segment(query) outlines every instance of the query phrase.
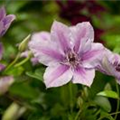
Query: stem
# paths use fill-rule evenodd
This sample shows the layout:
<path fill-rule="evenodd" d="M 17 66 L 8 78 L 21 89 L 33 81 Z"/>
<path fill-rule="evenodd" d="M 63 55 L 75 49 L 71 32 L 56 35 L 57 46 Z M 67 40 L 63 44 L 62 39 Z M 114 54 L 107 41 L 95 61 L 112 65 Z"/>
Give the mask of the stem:
<path fill-rule="evenodd" d="M 15 65 L 14 67 L 18 67 L 22 65 L 27 62 L 30 58 L 31 57 L 27 57 L 27 58 L 20 62 Z"/>
<path fill-rule="evenodd" d="M 18 53 L 16 57 L 12 63 L 8 65 L 8 67 L 3 71 L 5 72 L 9 70 L 18 60 L 20 56 L 20 53 Z"/>
<path fill-rule="evenodd" d="M 81 109 L 80 109 L 77 114 L 74 120 L 78 120 L 79 117 L 81 112 Z"/>
<path fill-rule="evenodd" d="M 72 89 L 73 91 L 72 87 L 72 83 L 70 81 L 69 85 L 69 89 L 70 97 L 70 111 L 72 114 L 73 110 L 73 93 Z"/>
<path fill-rule="evenodd" d="M 119 107 L 120 103 L 119 99 L 117 99 L 117 103 L 116 112 L 120 111 L 119 110 Z M 116 90 L 118 94 L 119 97 L 119 87 L 116 81 Z M 117 116 L 117 115 L 116 113 L 114 119 L 116 120 Z"/>
<path fill-rule="evenodd" d="M 114 112 L 108 115 L 103 116 L 97 120 L 101 120 L 106 117 L 110 115 L 112 116 L 113 115 L 120 114 L 120 111 L 116 112 Z M 116 120 L 116 119 L 115 118 L 115 120 Z"/>

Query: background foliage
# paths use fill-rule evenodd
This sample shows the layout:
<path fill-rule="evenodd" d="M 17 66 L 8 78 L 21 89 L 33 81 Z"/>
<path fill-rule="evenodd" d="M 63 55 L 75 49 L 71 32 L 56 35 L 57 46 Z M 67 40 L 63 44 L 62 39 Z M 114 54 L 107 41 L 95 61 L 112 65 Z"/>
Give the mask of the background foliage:
<path fill-rule="evenodd" d="M 8 71 L 1 73 L 1 77 L 3 75 L 14 75 L 15 82 L 11 85 L 9 89 L 4 95 L 0 95 L 0 119 L 3 120 L 115 120 L 120 119 L 120 114 L 116 115 L 119 110 L 120 105 L 119 104 L 119 87 L 116 83 L 115 79 L 112 77 L 101 74 L 103 73 L 96 72 L 96 76 L 94 82 L 90 88 L 88 88 L 79 84 L 75 84 L 69 83 L 61 87 L 55 88 L 46 89 L 43 80 L 43 74 L 46 67 L 40 64 L 34 65 L 33 66 L 30 60 L 29 60 L 23 64 L 16 67 L 15 66 L 11 67 Z M 119 1 L 116 0 L 112 1 L 96 1 L 96 0 L 80 2 L 80 1 L 42 1 L 16 1 L 4 0 L 0 2 L 0 6 L 4 5 L 6 9 L 8 14 L 16 14 L 16 19 L 7 32 L 1 39 L 1 40 L 4 45 L 4 56 L 2 62 L 8 66 L 15 58 L 19 51 L 18 48 L 18 44 L 29 34 L 40 31 L 49 31 L 53 21 L 56 20 L 61 21 L 68 25 L 75 24 L 84 20 L 89 20 L 94 27 L 95 33 L 95 42 L 101 42 L 108 48 L 117 53 L 120 53 L 120 8 Z M 16 62 L 19 63 L 26 58 L 21 58 Z M 65 9 L 62 5 L 66 5 Z"/>

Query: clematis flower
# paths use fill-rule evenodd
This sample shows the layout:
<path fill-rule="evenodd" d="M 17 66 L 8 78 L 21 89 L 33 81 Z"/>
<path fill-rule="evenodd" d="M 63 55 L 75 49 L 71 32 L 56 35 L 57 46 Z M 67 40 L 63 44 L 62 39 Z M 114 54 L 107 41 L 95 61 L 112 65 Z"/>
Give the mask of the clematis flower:
<path fill-rule="evenodd" d="M 11 24 L 14 19 L 15 19 L 15 15 L 11 14 L 10 15 L 6 15 L 6 12 L 4 7 L 3 7 L 1 8 L 0 9 L 0 36 L 3 36 Z"/>
<path fill-rule="evenodd" d="M 6 91 L 7 93 L 7 91 L 10 86 L 14 81 L 14 78 L 11 76 L 3 76 L 5 77 L 1 77 L 0 80 L 0 95 L 4 94 Z"/>
<path fill-rule="evenodd" d="M 47 88 L 61 86 L 67 83 L 71 80 L 74 83 L 78 83 L 89 86 L 92 84 L 95 75 L 95 71 L 94 67 L 98 64 L 96 62 L 99 57 L 100 57 L 102 52 L 104 48 L 101 43 L 93 43 L 94 37 L 94 32 L 92 27 L 90 23 L 88 22 L 84 22 L 80 23 L 75 26 L 69 27 L 59 22 L 55 21 L 52 26 L 51 31 L 52 32 L 48 34 L 47 40 L 43 38 L 44 39 L 38 40 L 39 39 L 32 40 L 30 41 L 29 46 L 30 49 L 36 58 L 38 58 L 39 62 L 47 66 L 48 66 L 44 74 L 44 81 Z"/>
<path fill-rule="evenodd" d="M 12 76 L 3 76 L 1 77 L 0 78 L 0 95 L 4 94 L 8 89 L 13 82 L 14 82 L 14 80 Z M 3 47 L 1 43 L 0 44 L 0 61 L 2 59 L 3 49 Z M 6 66 L 0 63 L 0 72 L 4 70 L 5 67 Z"/>
<path fill-rule="evenodd" d="M 113 53 L 107 49 L 105 49 L 105 51 L 103 55 L 104 56 L 100 58 L 99 63 L 99 64 L 96 68 L 97 70 L 103 73 L 108 75 L 113 76 L 116 78 L 118 83 L 120 84 L 120 56 L 117 54 Z"/>
<path fill-rule="evenodd" d="M 40 40 L 45 41 L 43 40 L 48 40 L 49 38 L 49 33 L 44 31 L 40 32 L 38 32 L 34 33 L 31 37 L 31 40 L 30 41 Z M 23 52 L 22 51 L 21 57 L 28 57 L 30 53 L 30 52 L 31 51 L 27 50 Z M 32 57 L 31 60 L 32 64 L 35 65 L 39 63 L 38 60 L 38 58 L 34 57 Z"/>

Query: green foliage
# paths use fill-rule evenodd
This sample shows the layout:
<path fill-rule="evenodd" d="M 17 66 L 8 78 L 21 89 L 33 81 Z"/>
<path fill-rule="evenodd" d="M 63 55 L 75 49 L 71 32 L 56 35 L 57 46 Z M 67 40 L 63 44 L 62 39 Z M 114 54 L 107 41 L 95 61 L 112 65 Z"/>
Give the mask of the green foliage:
<path fill-rule="evenodd" d="M 104 75 L 96 71 L 96 76 L 92 85 L 90 88 L 81 85 L 69 83 L 66 85 L 56 88 L 46 89 L 43 76 L 45 71 L 46 67 L 40 64 L 32 65 L 30 55 L 26 61 L 26 58 L 22 58 L 19 56 L 17 60 L 13 62 L 16 58 L 17 54 L 23 52 L 23 50 L 28 50 L 27 41 L 23 42 L 22 40 L 29 34 L 33 34 L 35 32 L 46 30 L 50 31 L 50 28 L 53 21 L 57 19 L 58 20 L 63 21 L 67 24 L 71 22 L 60 17 L 60 9 L 56 1 L 35 1 L 29 0 L 23 1 L 11 0 L 4 0 L 0 1 L 0 5 L 4 5 L 7 9 L 7 13 L 11 13 L 16 15 L 16 19 L 7 32 L 1 39 L 4 46 L 4 53 L 2 62 L 8 67 L 10 65 L 9 69 L 5 70 L 0 73 L 1 76 L 11 75 L 14 76 L 15 81 L 9 89 L 8 92 L 1 96 L 0 97 L 0 120 L 7 120 L 6 116 L 10 118 L 9 120 L 115 120 L 112 113 L 116 112 L 116 100 L 120 100 L 118 91 L 116 90 L 115 85 L 116 84 L 113 78 L 109 76 Z M 108 11 L 103 14 L 101 13 L 97 16 L 91 14 L 87 17 L 90 17 L 93 24 L 100 29 L 104 29 L 104 33 L 100 37 L 103 41 L 104 45 L 116 53 L 120 53 L 120 6 L 118 1 L 97 1 L 102 4 Z M 67 17 L 73 13 L 74 7 L 72 9 Z M 85 10 L 86 16 L 89 14 Z M 65 0 L 64 3 L 68 3 Z M 65 16 L 66 12 L 65 10 L 64 14 Z M 119 120 L 119 116 L 117 119 Z"/>

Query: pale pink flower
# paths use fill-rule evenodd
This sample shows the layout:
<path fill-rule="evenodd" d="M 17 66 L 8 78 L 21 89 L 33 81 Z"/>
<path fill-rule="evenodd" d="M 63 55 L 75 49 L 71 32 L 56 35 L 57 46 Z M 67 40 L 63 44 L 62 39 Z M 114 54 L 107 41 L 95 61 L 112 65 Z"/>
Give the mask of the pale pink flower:
<path fill-rule="evenodd" d="M 3 76 L 5 77 L 1 77 L 0 80 L 0 95 L 6 93 L 4 92 L 8 92 L 7 91 L 14 81 L 14 78 L 11 76 Z"/>
<path fill-rule="evenodd" d="M 105 74 L 112 76 L 114 76 L 119 84 L 120 84 L 120 55 L 116 54 L 117 53 L 112 53 L 110 50 L 106 49 L 105 50 L 103 54 L 102 53 L 103 57 L 100 58 L 98 63 L 100 64 L 96 66 L 98 67 L 96 67 L 98 71 L 99 71 Z"/>
<path fill-rule="evenodd" d="M 93 43 L 94 37 L 94 32 L 92 27 L 90 23 L 88 22 L 84 22 L 80 23 L 75 26 L 71 27 L 69 27 L 59 22 L 55 21 L 54 22 L 51 29 L 51 33 L 45 33 L 48 35 L 46 41 L 46 38 L 39 39 L 31 40 L 29 44 L 30 49 L 34 55 L 39 61 L 41 63 L 47 66 L 48 66 L 44 74 L 44 81 L 47 88 L 61 86 L 67 83 L 71 80 L 74 83 L 78 83 L 89 86 L 91 85 L 95 76 L 95 69 L 94 69 L 97 64 L 97 60 L 101 55 L 104 48 L 101 43 Z"/>

